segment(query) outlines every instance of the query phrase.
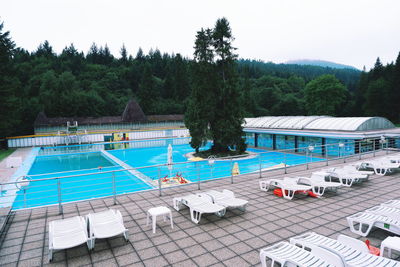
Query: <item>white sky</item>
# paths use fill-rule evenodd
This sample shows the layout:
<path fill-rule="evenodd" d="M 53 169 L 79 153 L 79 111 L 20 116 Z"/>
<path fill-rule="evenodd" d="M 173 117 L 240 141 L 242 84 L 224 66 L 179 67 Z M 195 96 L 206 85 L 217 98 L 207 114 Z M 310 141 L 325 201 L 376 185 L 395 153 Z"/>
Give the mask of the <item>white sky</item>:
<path fill-rule="evenodd" d="M 72 42 L 78 50 L 87 52 L 94 41 L 99 46 L 107 43 L 112 53 L 118 57 L 123 42 L 131 55 L 135 55 L 140 46 L 146 54 L 150 48 L 158 48 L 163 53 L 179 53 L 192 58 L 195 35 L 200 28 L 213 27 L 217 18 L 226 17 L 230 22 L 240 58 L 257 59 L 279 63 L 294 59 L 321 59 L 354 66 L 361 69 L 365 65 L 368 70 L 379 56 L 384 64 L 395 60 L 400 50 L 400 1 L 396 0 L 256 0 L 239 1 L 233 0 L 141 0 L 115 0 L 111 1 L 99 0 L 0 0 L 0 21 L 4 22 L 5 30 L 11 31 L 11 36 L 18 46 L 33 51 L 46 39 L 57 53 Z"/>

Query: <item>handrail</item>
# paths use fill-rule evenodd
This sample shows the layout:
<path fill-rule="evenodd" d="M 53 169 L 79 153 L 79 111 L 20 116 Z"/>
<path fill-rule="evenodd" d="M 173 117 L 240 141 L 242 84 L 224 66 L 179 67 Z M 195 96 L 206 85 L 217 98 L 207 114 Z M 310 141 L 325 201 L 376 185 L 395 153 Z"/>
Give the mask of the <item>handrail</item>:
<path fill-rule="evenodd" d="M 42 207 L 41 203 L 49 203 L 49 205 L 58 205 L 61 214 L 63 211 L 63 204 L 78 201 L 85 201 L 78 195 L 84 192 L 89 193 L 88 199 L 93 199 L 113 197 L 115 205 L 117 202 L 116 195 L 146 190 L 159 190 L 160 196 L 165 188 L 161 182 L 162 177 L 167 171 L 168 163 L 132 168 L 112 169 L 97 171 L 98 168 L 60 172 L 36 175 L 27 175 L 24 177 L 30 177 L 32 184 L 19 190 L 15 189 L 8 189 L 7 197 L 3 203 L 9 205 L 17 204 L 18 209 Z M 378 139 L 372 139 L 372 143 L 367 146 L 370 150 L 361 152 L 361 145 L 359 142 L 358 153 L 349 154 L 344 151 L 332 157 L 327 156 L 327 151 L 334 149 L 335 153 L 344 149 L 347 144 L 356 144 L 356 142 L 352 141 L 320 145 L 314 145 L 314 153 L 309 153 L 308 146 L 284 149 L 255 153 L 259 160 L 255 163 L 252 161 L 243 162 L 242 167 L 246 169 L 245 173 L 234 175 L 232 172 L 233 162 L 244 156 L 229 156 L 216 159 L 215 163 L 220 162 L 220 168 L 214 168 L 213 164 L 202 164 L 208 161 L 206 158 L 200 161 L 190 161 L 171 163 L 175 165 L 191 164 L 187 170 L 191 174 L 183 177 L 189 178 L 192 183 L 172 185 L 171 188 L 181 186 L 198 183 L 197 184 L 199 190 L 202 183 L 212 180 L 230 178 L 232 184 L 234 181 L 234 177 L 240 177 L 244 175 L 255 174 L 262 178 L 262 173 L 272 170 L 284 169 L 287 174 L 287 169 L 291 167 L 287 165 L 288 159 L 287 154 L 301 155 L 304 156 L 304 152 L 300 153 L 295 151 L 305 150 L 305 156 L 306 161 L 298 162 L 296 158 L 290 159 L 292 166 L 305 166 L 308 170 L 308 165 L 314 163 L 312 159 L 325 148 L 325 156 L 319 157 L 318 162 L 324 162 L 328 165 L 330 160 L 343 159 L 344 163 L 347 158 L 358 157 L 360 160 L 362 155 L 373 153 L 374 157 L 377 151 L 385 150 L 385 145 L 376 143 Z M 134 180 L 122 172 L 146 170 L 144 169 L 149 169 L 144 174 L 152 179 L 154 188 L 150 188 L 141 184 L 144 181 Z M 278 152 L 283 154 L 274 158 L 276 163 L 282 160 L 283 166 L 274 169 L 270 169 L 269 161 L 263 161 L 263 156 Z M 46 178 L 31 179 L 38 176 L 56 174 L 68 174 L 69 172 L 86 171 L 92 170 L 96 172 L 83 173 Z M 100 185 L 100 188 L 94 188 L 93 184 L 82 186 L 78 182 L 93 180 L 97 180 L 94 185 Z M 22 183 L 27 181 L 17 181 L 13 182 L 0 183 L 1 187 L 14 184 Z M 43 185 L 33 183 L 41 181 L 51 181 L 57 182 Z M 49 200 L 45 198 L 50 195 L 59 201 Z M 45 190 L 38 191 L 40 186 L 46 186 Z M 104 168 L 120 168 L 120 166 L 109 166 Z M 65 179 L 80 177 L 83 179 L 71 180 Z M 11 197 L 18 197 L 19 194 L 22 199 L 14 199 Z M 389 152 L 387 144 L 385 153 Z M 47 189 L 51 186 L 58 188 Z M 95 177 L 95 175 L 101 175 L 101 177 Z M 34 187 L 34 191 L 28 191 Z M 125 183 L 130 181 L 134 183 Z M 49 192 L 54 191 L 54 194 Z M 76 190 L 79 188 L 83 190 Z"/>
<path fill-rule="evenodd" d="M 159 164 L 132 168 L 127 169 L 115 170 L 101 172 L 80 174 L 65 176 L 46 178 L 40 179 L 36 179 L 33 181 L 44 181 L 48 180 L 69 178 L 81 176 L 96 175 L 109 173 L 116 172 L 121 172 L 133 170 L 137 170 L 151 168 L 163 167 L 168 166 L 168 163 Z M 281 152 L 285 153 L 285 151 L 290 151 L 302 149 L 306 149 L 309 147 L 307 146 L 304 147 L 292 148 L 277 150 L 273 150 L 264 152 L 254 153 L 259 155 L 263 155 L 274 152 Z M 62 173 L 82 171 L 98 170 L 100 168 L 92 168 L 90 169 L 74 170 L 62 172 L 47 173 L 43 174 L 31 175 L 23 175 L 28 177 L 32 177 Z M 216 158 L 216 161 L 227 160 L 238 158 L 243 158 L 243 156 L 239 155 L 237 156 L 228 156 L 224 157 Z M 315 149 L 324 147 L 333 146 L 337 146 L 342 143 L 336 143 L 332 144 L 328 144 L 315 146 Z M 191 163 L 196 163 L 193 161 L 187 161 L 181 162 L 172 163 L 172 165 L 181 165 Z M 7 182 L 5 183 L 0 183 L 0 185 L 15 184 L 17 182 Z M 209 159 L 203 159 L 195 162 L 207 162 Z M 349 144 L 353 144 L 356 142 L 343 142 L 344 145 Z M 120 166 L 109 166 L 101 168 L 109 168 L 118 167 Z M 338 156 L 338 158 L 342 158 L 347 155 L 341 155 L 343 156 Z M 369 153 L 367 152 L 359 152 L 357 155 L 360 153 Z M 371 140 L 381 140 L 377 138 Z M 375 145 L 372 142 L 371 145 Z M 318 153 L 313 153 L 314 155 Z"/>

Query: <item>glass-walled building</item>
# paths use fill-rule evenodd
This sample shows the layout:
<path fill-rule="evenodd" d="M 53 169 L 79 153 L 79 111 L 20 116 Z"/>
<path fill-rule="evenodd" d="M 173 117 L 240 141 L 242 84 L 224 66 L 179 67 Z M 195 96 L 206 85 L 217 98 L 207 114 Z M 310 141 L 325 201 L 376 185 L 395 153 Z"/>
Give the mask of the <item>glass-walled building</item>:
<path fill-rule="evenodd" d="M 385 118 L 379 117 L 341 117 L 319 116 L 267 116 L 269 117 L 246 118 L 244 128 L 246 135 L 246 139 L 248 146 L 274 150 L 280 150 L 289 149 L 299 153 L 305 153 L 310 146 L 313 148 L 311 152 L 323 156 L 339 156 L 356 154 L 360 152 L 366 152 L 381 148 L 382 144 L 386 147 L 400 147 L 400 129 L 396 128 L 394 124 Z"/>

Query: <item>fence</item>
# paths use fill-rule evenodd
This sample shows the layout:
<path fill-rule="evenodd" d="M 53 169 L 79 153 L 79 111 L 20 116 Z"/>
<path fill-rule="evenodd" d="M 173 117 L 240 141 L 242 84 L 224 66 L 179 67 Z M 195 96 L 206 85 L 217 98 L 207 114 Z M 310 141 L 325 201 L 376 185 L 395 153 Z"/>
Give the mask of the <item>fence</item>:
<path fill-rule="evenodd" d="M 164 122 L 142 123 L 113 123 L 99 124 L 89 125 L 85 124 L 79 125 L 79 130 L 96 131 L 100 131 L 107 130 L 105 131 L 132 130 L 149 129 L 171 127 L 184 127 L 183 121 L 173 121 L 169 122 Z M 52 132 L 62 131 L 66 131 L 66 125 L 52 126 L 39 126 L 35 127 L 35 134 L 40 134 Z"/>
<path fill-rule="evenodd" d="M 11 138 L 7 139 L 8 147 L 14 148 L 19 147 L 44 146 L 53 145 L 51 146 L 65 144 L 70 143 L 74 140 L 67 140 L 69 136 L 61 135 L 48 135 L 46 136 L 35 136 L 19 137 Z M 148 139 L 155 138 L 175 137 L 186 136 L 190 133 L 187 129 L 163 129 L 165 130 L 132 131 L 127 133 L 130 140 Z M 78 136 L 74 136 L 75 139 L 79 137 L 79 141 L 75 140 L 74 142 L 79 143 L 87 143 L 104 142 L 106 137 L 111 136 L 111 133 L 97 133 L 95 134 L 79 134 Z"/>
<path fill-rule="evenodd" d="M 232 184 L 237 176 L 252 174 L 260 178 L 269 171 L 280 169 L 286 174 L 291 167 L 309 169 L 311 163 L 320 162 L 327 166 L 331 160 L 346 162 L 348 158 L 355 158 L 360 160 L 367 154 L 374 156 L 378 152 L 385 151 L 386 155 L 393 150 L 388 148 L 387 143 L 382 142 L 376 147 L 376 142 L 372 142 L 369 150 L 358 154 L 349 155 L 339 153 L 336 157 L 327 156 L 330 150 L 336 150 L 341 151 L 347 144 L 342 143 L 319 146 L 310 146 L 301 148 L 257 153 L 257 150 L 251 149 L 247 157 L 240 156 L 196 161 L 173 163 L 134 168 L 128 165 L 111 166 L 98 168 L 41 175 L 31 175 L 18 178 L 16 182 L 0 184 L 1 194 L 0 207 L 11 207 L 15 210 L 33 208 L 54 205 L 58 205 L 60 213 L 62 213 L 64 204 L 73 202 L 99 198 L 113 198 L 116 204 L 118 195 L 139 192 L 147 190 L 158 190 L 160 195 L 169 187 L 183 186 L 189 184 L 196 184 L 199 190 L 202 183 L 216 179 L 229 179 Z M 316 156 L 314 151 L 325 151 L 324 156 Z"/>

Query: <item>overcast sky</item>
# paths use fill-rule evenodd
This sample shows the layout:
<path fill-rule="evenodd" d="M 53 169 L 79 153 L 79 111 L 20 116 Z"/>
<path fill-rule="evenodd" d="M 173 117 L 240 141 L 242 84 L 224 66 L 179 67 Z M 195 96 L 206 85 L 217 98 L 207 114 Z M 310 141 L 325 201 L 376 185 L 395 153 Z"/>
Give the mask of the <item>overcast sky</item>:
<path fill-rule="evenodd" d="M 35 50 L 42 41 L 48 40 L 56 52 L 60 53 L 66 45 L 73 43 L 77 49 L 87 52 L 93 42 L 99 45 L 107 44 L 114 55 L 118 57 L 123 42 L 131 55 L 135 55 L 140 46 L 146 54 L 150 48 L 157 48 L 163 53 L 179 53 L 192 58 L 195 35 L 200 28 L 213 27 L 217 18 L 226 17 L 230 22 L 239 56 L 243 58 L 257 59 L 279 63 L 295 59 L 321 59 L 354 66 L 361 69 L 365 65 L 368 70 L 379 56 L 384 64 L 395 60 L 400 50 L 400 0 L 282 0 L 270 1 L 200 0 L 196 1 L 186 0 L 155 0 L 129 1 L 115 0 L 111 1 L 95 0 L 1 0 L 0 19 L 17 45 L 31 51 Z"/>

